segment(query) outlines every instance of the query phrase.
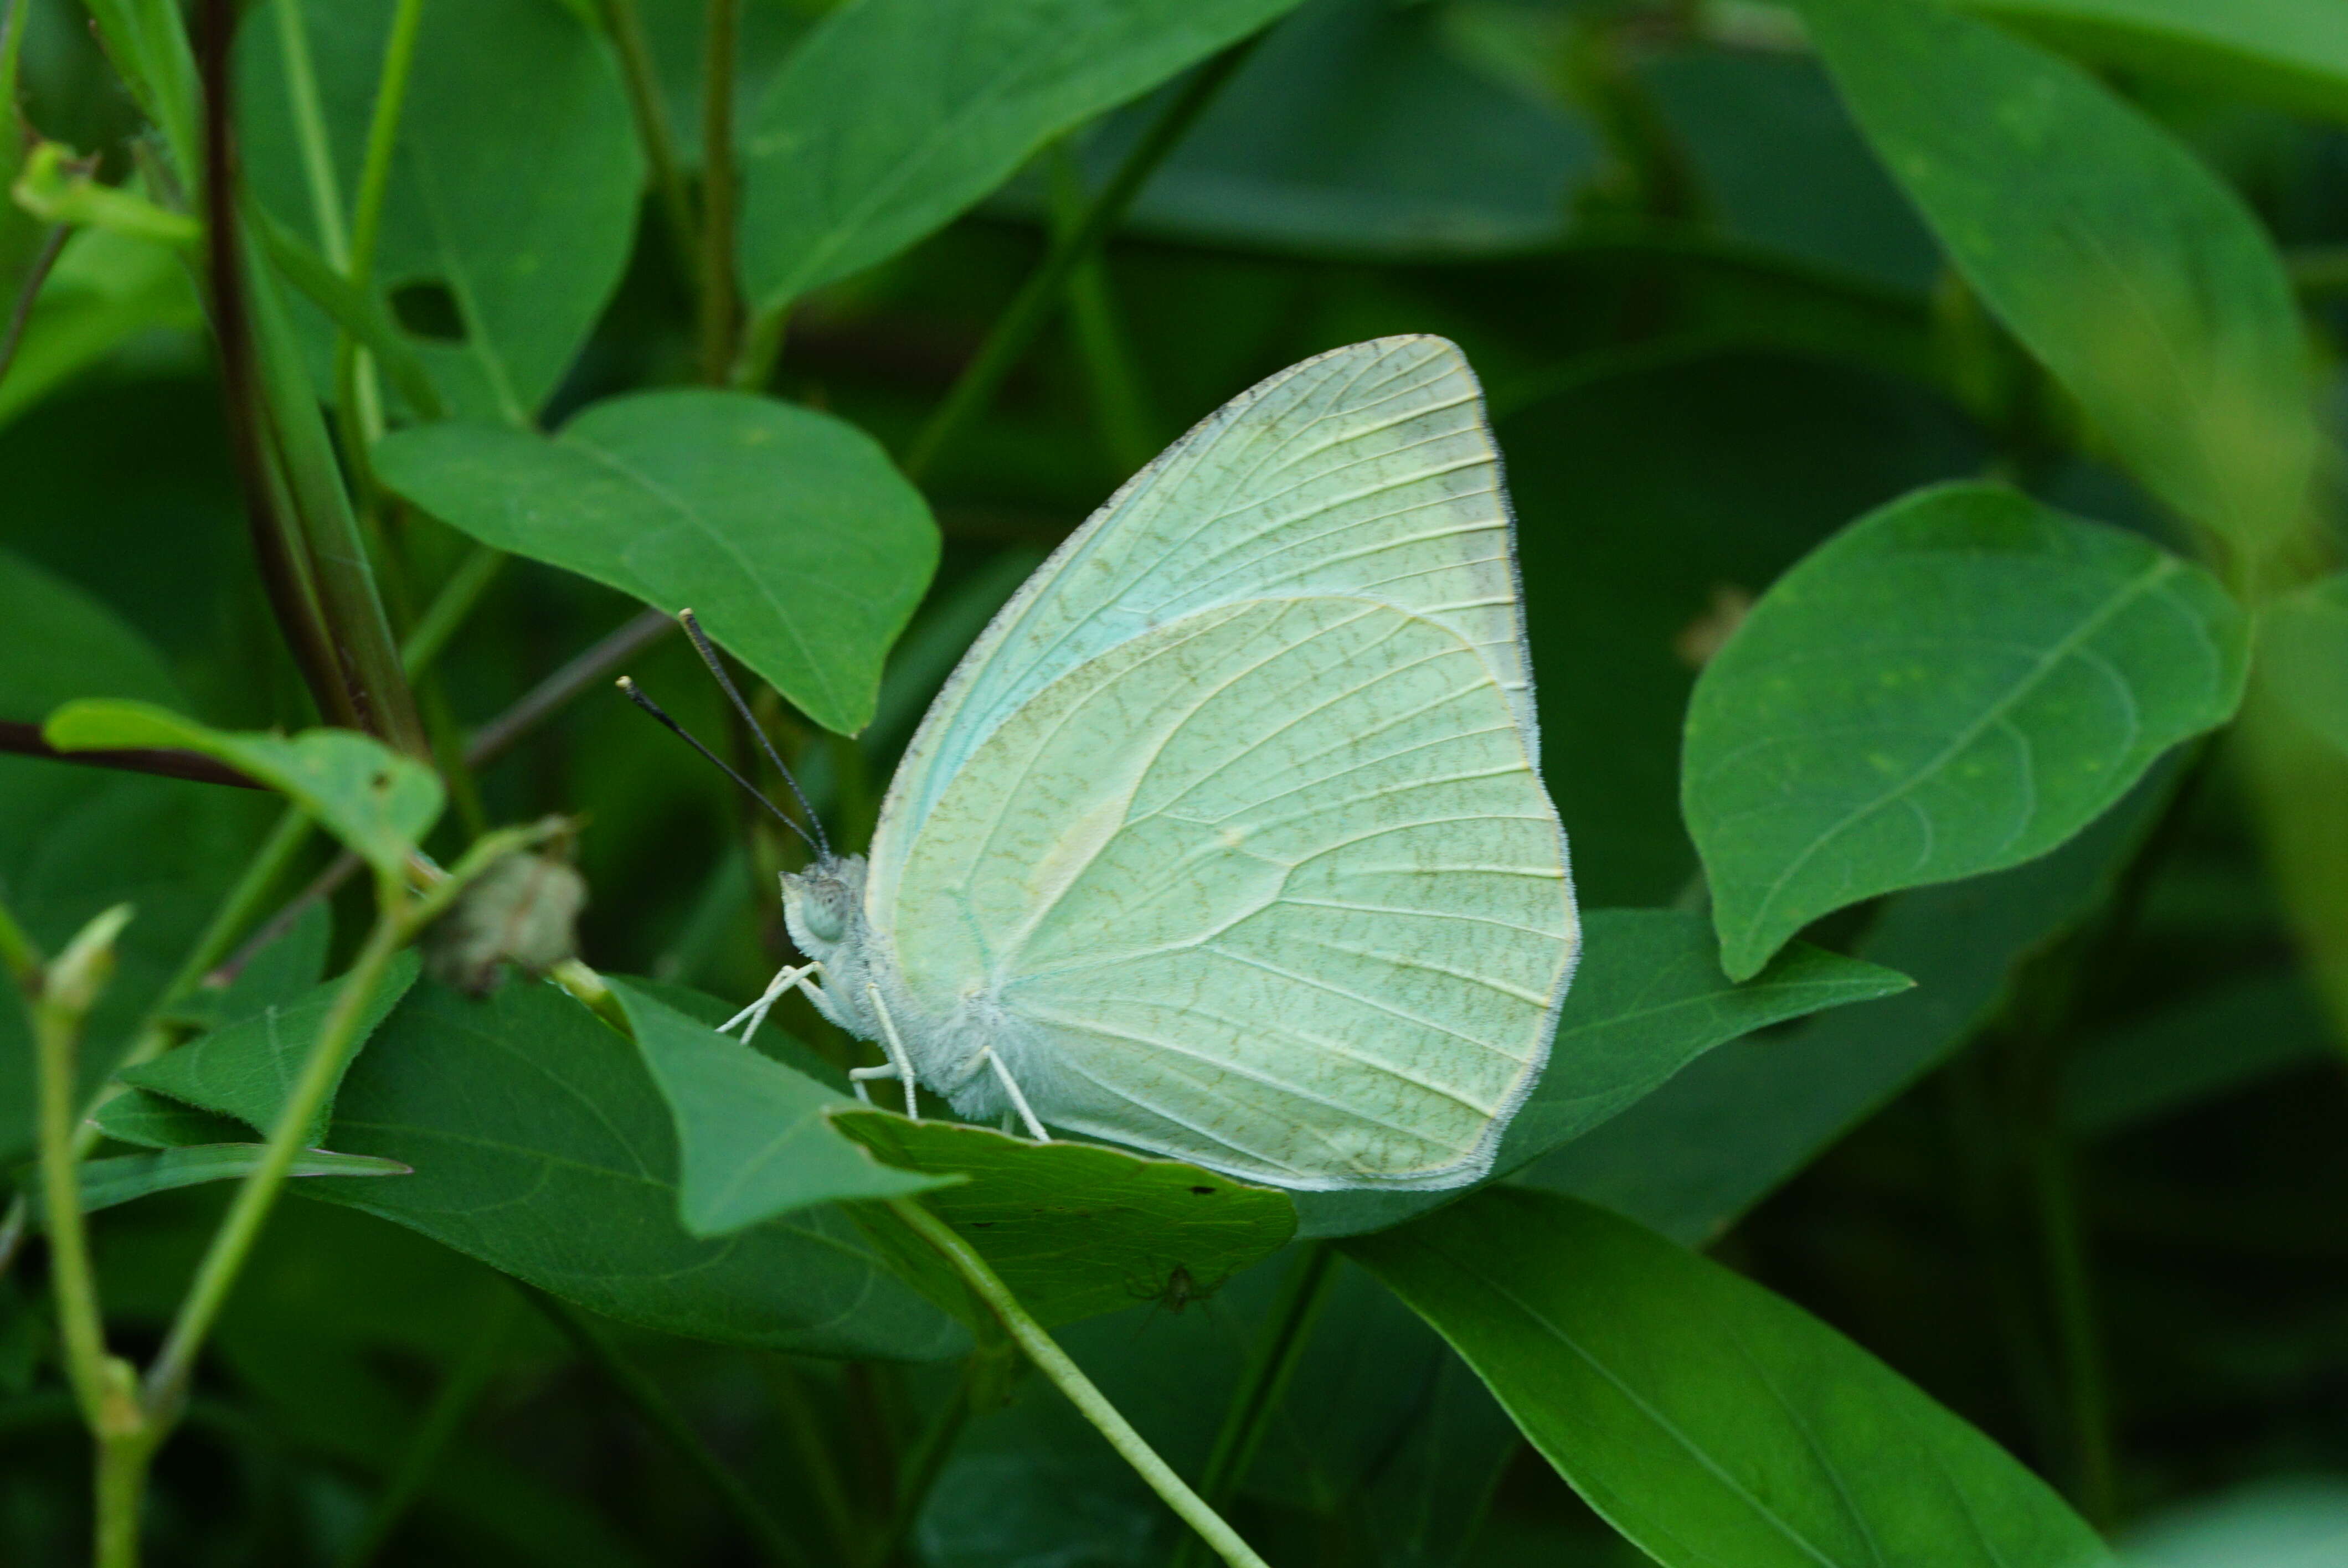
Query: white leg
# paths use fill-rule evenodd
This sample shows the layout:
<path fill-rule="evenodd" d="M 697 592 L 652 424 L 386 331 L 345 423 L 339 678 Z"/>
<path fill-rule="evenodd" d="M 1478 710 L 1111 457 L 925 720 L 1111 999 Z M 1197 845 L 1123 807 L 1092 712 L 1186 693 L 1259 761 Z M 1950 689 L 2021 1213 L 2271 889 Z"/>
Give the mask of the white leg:
<path fill-rule="evenodd" d="M 794 986 L 808 993 L 812 1001 L 818 993 L 805 977 L 820 972 L 821 964 L 811 962 L 804 966 L 788 967 L 778 972 L 757 1001 L 719 1026 L 719 1032 L 730 1032 L 736 1026 L 748 1020 L 741 1037 L 747 1043 L 782 996 Z"/>
<path fill-rule="evenodd" d="M 884 1048 L 904 1085 L 905 1112 L 910 1120 L 919 1122 L 915 1075 L 905 1050 L 876 985 L 868 983 L 866 989 L 869 1001 L 883 1032 L 885 1041 Z"/>
<path fill-rule="evenodd" d="M 1051 1140 L 1004 1063 L 990 1045 L 983 1052 L 984 1059 L 991 1066 L 1033 1139 L 1040 1143 L 1047 1143 Z"/>
<path fill-rule="evenodd" d="M 892 1063 L 880 1066 L 851 1069 L 848 1074 L 853 1090 L 859 1100 L 868 1104 L 872 1102 L 864 1084 L 869 1081 L 898 1078 L 900 1070 Z"/>

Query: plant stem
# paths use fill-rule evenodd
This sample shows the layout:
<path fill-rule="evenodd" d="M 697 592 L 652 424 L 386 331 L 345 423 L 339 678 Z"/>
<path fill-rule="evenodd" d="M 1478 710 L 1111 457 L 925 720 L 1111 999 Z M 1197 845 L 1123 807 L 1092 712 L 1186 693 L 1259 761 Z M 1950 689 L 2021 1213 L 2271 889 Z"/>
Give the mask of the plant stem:
<path fill-rule="evenodd" d="M 1138 374 L 1117 314 L 1103 252 L 1097 249 L 1075 268 L 1068 283 L 1069 321 L 1081 364 L 1089 384 L 1100 437 L 1119 478 L 1140 469 L 1159 449 Z M 1082 220 L 1085 198 L 1080 171 L 1066 137 L 1055 146 L 1050 164 L 1055 240 L 1071 233 Z"/>
<path fill-rule="evenodd" d="M 410 934 L 407 891 L 396 878 L 386 876 L 378 879 L 378 912 L 375 924 L 342 984 L 277 1117 L 259 1163 L 242 1182 L 201 1263 L 146 1380 L 146 1406 L 158 1429 L 168 1429 L 184 1404 L 197 1357 L 278 1197 L 304 1134 L 337 1082 L 362 1019 L 394 955 Z"/>
<path fill-rule="evenodd" d="M 409 631 L 400 649 L 402 664 L 413 681 L 427 672 L 510 558 L 504 552 L 489 546 L 476 545 L 450 575 Z"/>
<path fill-rule="evenodd" d="M 1233 1568 L 1268 1568 L 1260 1556 L 1166 1463 L 1034 1318 L 975 1249 L 924 1205 L 911 1199 L 894 1199 L 888 1207 L 946 1259 L 1037 1367 L 1183 1521 L 1190 1525 Z"/>
<path fill-rule="evenodd" d="M 2061 1347 L 2074 1463 L 2074 1495 L 2083 1515 L 2100 1531 L 2108 1532 L 2117 1522 L 2117 1494 L 2106 1368 L 2077 1210 L 2070 1150 L 2056 1118 L 2049 1114 L 2033 1140 L 2032 1162 L 2039 1228 L 2058 1343 Z"/>
<path fill-rule="evenodd" d="M 86 1423 L 100 1438 L 123 1424 L 121 1411 L 111 1408 L 102 1316 L 79 1199 L 74 1133 L 77 1046 L 83 1022 L 112 965 L 112 942 L 131 914 L 128 906 L 117 906 L 92 921 L 57 959 L 44 969 L 26 998 L 35 1043 L 43 1208 L 49 1241 L 52 1282 L 65 1368 Z"/>
<path fill-rule="evenodd" d="M 301 0 L 277 0 L 273 6 L 286 89 L 294 127 L 296 145 L 311 201 L 322 253 L 336 272 L 349 272 L 349 240 L 328 132 L 323 116 Z"/>
<path fill-rule="evenodd" d="M 386 1544 L 464 1426 L 493 1377 L 509 1336 L 513 1307 L 511 1296 L 500 1290 L 493 1298 L 489 1319 L 477 1328 L 463 1356 L 437 1389 L 355 1540 L 338 1560 L 337 1568 L 366 1568 Z"/>
<path fill-rule="evenodd" d="M 141 1505 L 154 1444 L 143 1435 L 104 1440 L 98 1444 L 96 1485 L 96 1541 L 94 1555 L 95 1568 L 135 1568 L 139 1561 Z"/>
<path fill-rule="evenodd" d="M 901 467 L 917 483 L 929 473 L 942 452 L 982 414 L 1060 299 L 1077 265 L 1098 249 L 1147 181 L 1245 59 L 1255 41 L 1251 39 L 1227 49 L 1199 69 L 1148 129 L 1076 224 L 1055 240 L 1044 261 L 994 325 L 973 358 L 908 451 Z"/>
<path fill-rule="evenodd" d="M 1277 1410 L 1334 1277 L 1335 1252 L 1325 1242 L 1306 1242 L 1289 1275 L 1236 1388 L 1201 1475 L 1200 1490 L 1210 1506 L 1221 1510 L 1246 1474 Z M 1186 1539 L 1178 1548 L 1172 1560 L 1177 1568 L 1194 1560 L 1193 1542 Z"/>
<path fill-rule="evenodd" d="M 675 621 L 658 609 L 643 610 L 554 671 L 501 713 L 475 732 L 465 747 L 468 765 L 478 770 L 504 753 L 586 689 L 602 682 L 622 664 L 675 629 Z"/>
<path fill-rule="evenodd" d="M 369 290 L 403 109 L 420 28 L 422 0 L 398 0 L 387 38 L 371 116 L 346 259 L 337 264 L 364 298 Z M 337 407 L 344 422 L 345 445 L 355 467 L 372 476 L 367 453 L 383 428 L 382 396 L 371 358 L 346 332 L 338 333 L 335 374 Z"/>
<path fill-rule="evenodd" d="M 734 359 L 739 312 L 735 283 L 734 252 L 738 182 L 734 156 L 734 105 L 741 0 L 708 0 L 704 66 L 699 298 L 702 381 L 712 386 L 726 385 Z"/>
<path fill-rule="evenodd" d="M 570 1305 L 527 1284 L 518 1286 L 573 1343 L 583 1356 L 630 1405 L 717 1494 L 740 1526 L 757 1542 L 767 1558 L 791 1568 L 808 1563 L 808 1557 L 785 1527 L 710 1449 L 657 1384 L 617 1348 L 596 1323 Z"/>
<path fill-rule="evenodd" d="M 38 295 L 55 266 L 70 234 L 69 227 L 61 223 L 51 228 L 24 279 L 5 327 L 0 327 L 0 384 L 4 383 L 23 340 Z M 12 106 L 0 103 L 0 115 L 8 112 Z M 7 134 L 5 128 L 0 128 L 0 135 Z"/>
<path fill-rule="evenodd" d="M 928 1423 L 901 1466 L 889 1525 L 862 1559 L 866 1568 L 887 1568 L 901 1553 L 922 1503 L 933 1485 L 972 1411 L 973 1387 L 976 1375 L 976 1358 L 966 1358 L 961 1377 L 945 1402 Z"/>
<path fill-rule="evenodd" d="M 633 0 L 602 0 L 606 23 L 618 53 L 629 97 L 675 253 L 681 279 L 691 280 L 698 274 L 696 226 L 660 89 L 658 77 Z"/>

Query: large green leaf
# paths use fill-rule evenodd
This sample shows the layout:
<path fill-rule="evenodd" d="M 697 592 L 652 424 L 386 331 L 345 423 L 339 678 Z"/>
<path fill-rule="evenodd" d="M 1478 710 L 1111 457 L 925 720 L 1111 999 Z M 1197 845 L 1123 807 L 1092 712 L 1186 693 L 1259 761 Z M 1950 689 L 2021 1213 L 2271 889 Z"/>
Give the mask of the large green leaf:
<path fill-rule="evenodd" d="M 1924 1071 L 1945 1058 L 1995 1012 L 2015 965 L 2079 921 L 2104 898 L 2174 784 L 2174 768 L 2164 768 L 2114 811 L 2054 854 L 2010 871 L 1899 895 L 1886 901 L 1859 947 L 1862 956 L 1914 978 L 1914 989 L 1873 1006 L 1828 1013 L 1781 1034 L 1735 1041 L 1710 1053 L 1646 1100 L 1529 1168 L 1519 1179 L 1590 1199 L 1690 1244 L 1709 1239 Z"/>
<path fill-rule="evenodd" d="M 283 1008 L 270 1007 L 184 1044 L 152 1061 L 125 1070 L 118 1078 L 130 1086 L 163 1094 L 201 1110 L 233 1117 L 263 1132 L 272 1132 L 321 1028 L 344 987 L 342 979 L 323 982 Z M 415 982 L 419 968 L 414 952 L 397 954 L 366 1006 L 346 1050 L 344 1069 Z M 332 1114 L 332 1092 L 298 1138 L 303 1147 L 314 1147 L 323 1140 Z"/>
<path fill-rule="evenodd" d="M 1986 1438 L 1847 1339 L 1782 1298 L 1622 1219 L 1556 1194 L 1498 1187 L 1411 1225 L 1349 1244 L 1349 1250 L 1443 1334 L 1488 1383 L 1538 1449 L 1607 1521 L 1666 1568 L 2062 1568 L 2107 1560 L 2096 1534 L 2044 1483 Z"/>
<path fill-rule="evenodd" d="M 792 1211 L 837 1201 L 885 1199 L 943 1185 L 943 1178 L 927 1178 L 878 1163 L 862 1145 L 839 1134 L 824 1114 L 832 1106 L 851 1103 L 846 1097 L 669 1006 L 646 990 L 614 979 L 610 986 L 625 1011 L 646 1064 L 674 1117 L 679 1151 L 680 1216 L 686 1231 L 702 1238 L 726 1235 Z"/>
<path fill-rule="evenodd" d="M 979 7 L 955 0 L 868 0 L 835 11 L 811 32 L 774 82 L 749 128 L 744 159 L 743 265 L 749 292 L 762 309 L 778 309 L 810 290 L 889 258 L 949 221 L 1001 184 L 1042 144 L 1265 26 L 1297 0 L 1134 0 L 1110 6 L 1082 0 L 1002 0 Z"/>
<path fill-rule="evenodd" d="M 549 0 L 471 0 L 424 6 L 373 279 L 378 307 L 431 330 L 413 345 L 448 406 L 466 416 L 526 425 L 555 388 L 621 280 L 633 240 L 644 169 L 618 68 L 604 40 L 576 13 Z M 330 255 L 304 173 L 273 7 L 261 5 L 249 13 L 238 43 L 241 144 L 251 185 L 268 210 L 304 241 Z M 301 5 L 344 221 L 350 220 L 395 0 Z M 317 375 L 333 333 L 324 317 L 305 308 L 300 313 Z M 411 301 L 436 302 L 454 321 L 434 324 Z"/>
<path fill-rule="evenodd" d="M 437 819 L 446 798 L 442 784 L 431 769 L 366 735 L 327 728 L 293 735 L 216 731 L 151 703 L 86 700 L 67 704 L 50 716 L 43 736 L 59 751 L 181 747 L 211 756 L 292 800 L 385 876 L 402 876 L 408 856 Z"/>
<path fill-rule="evenodd" d="M 2265 605 L 2260 611 L 2258 645 L 2261 676 L 2276 700 L 2307 729 L 2348 754 L 2348 573 L 2341 573 L 2306 586 Z"/>
<path fill-rule="evenodd" d="M 938 559 L 938 537 L 922 499 L 868 436 L 814 409 L 742 394 L 678 390 L 634 395 L 593 405 L 554 439 L 475 425 L 449 424 L 396 433 L 378 445 L 375 460 L 386 484 L 480 541 L 590 576 L 668 611 L 693 608 L 713 635 L 821 725 L 851 733 L 870 720 L 886 651 L 919 601 Z"/>
<path fill-rule="evenodd" d="M 517 981 L 477 1002 L 427 981 L 419 982 L 353 1064 L 340 1091 L 329 1139 L 335 1149 L 401 1160 L 417 1173 L 397 1182 L 304 1187 L 303 1192 L 390 1218 L 584 1307 L 645 1327 L 725 1343 L 816 1354 L 921 1359 L 953 1354 L 965 1343 L 959 1327 L 895 1277 L 850 1222 L 834 1209 L 808 1210 L 713 1241 L 691 1237 L 678 1225 L 677 1148 L 669 1113 L 633 1045 L 556 988 Z"/>
<path fill-rule="evenodd" d="M 2134 475 L 2180 513 L 2255 558 L 2297 526 L 2317 444 L 2310 412 L 2305 344 L 2281 261 L 2245 204 L 2182 147 L 2077 66 L 1931 0 L 1798 0 L 1797 7 L 1864 131 L 1975 291 L 2083 406 Z"/>
<path fill-rule="evenodd" d="M 1698 682 L 1687 718 L 1681 799 L 1709 878 L 1726 971 L 1748 977 L 1810 919 L 1872 895 L 2008 867 L 2052 849 L 2110 807 L 2167 747 L 2226 721 L 2240 701 L 2250 624 L 2210 576 L 2135 535 L 2066 517 L 1997 487 L 1952 486 L 1921 492 L 1860 519 L 1775 584 Z"/>
<path fill-rule="evenodd" d="M 1627 1109 L 1708 1050 L 1736 1038 L 1805 1014 L 1893 995 L 1910 985 L 1904 975 L 1797 944 L 1751 981 L 1737 986 L 1724 976 L 1707 922 L 1698 914 L 1667 910 L 1597 910 L 1584 915 L 1583 954 L 1560 1016 L 1548 1066 L 1505 1133 L 1492 1168 L 1491 1178 L 1505 1177 Z M 1339 1235 L 1382 1228 L 1451 1201 L 1460 1194 L 1362 1193 L 1298 1194 L 1301 1229 L 1306 1235 Z"/>
<path fill-rule="evenodd" d="M 1179 1268 L 1205 1291 L 1275 1251 L 1293 1235 L 1296 1214 L 1288 1196 L 1175 1161 L 1148 1159 L 1097 1145 L 1060 1142 L 1042 1144 L 983 1128 L 936 1121 L 915 1122 L 877 1110 L 834 1111 L 833 1123 L 891 1166 L 963 1180 L 921 1200 L 977 1247 L 1030 1312 L 1047 1326 L 1107 1312 L 1158 1295 Z M 930 1248 L 884 1211 L 858 1210 L 907 1272 L 927 1280 L 936 1299 L 963 1307 L 967 1292 Z"/>
<path fill-rule="evenodd" d="M 2147 69 L 2199 85 L 2240 92 L 2291 111 L 2348 118 L 2348 31 L 2331 0 L 1964 0 L 1970 6 L 2091 59 Z"/>

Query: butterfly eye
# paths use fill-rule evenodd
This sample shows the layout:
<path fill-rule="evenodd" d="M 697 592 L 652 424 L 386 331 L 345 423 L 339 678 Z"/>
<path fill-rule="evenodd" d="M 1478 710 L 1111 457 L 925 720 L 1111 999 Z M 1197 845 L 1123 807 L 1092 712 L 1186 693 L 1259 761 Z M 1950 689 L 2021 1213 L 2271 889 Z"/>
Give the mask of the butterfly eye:
<path fill-rule="evenodd" d="M 845 935 L 845 921 L 843 913 L 834 900 L 819 895 L 808 901 L 802 911 L 802 919 L 810 936 L 823 943 L 837 943 Z"/>

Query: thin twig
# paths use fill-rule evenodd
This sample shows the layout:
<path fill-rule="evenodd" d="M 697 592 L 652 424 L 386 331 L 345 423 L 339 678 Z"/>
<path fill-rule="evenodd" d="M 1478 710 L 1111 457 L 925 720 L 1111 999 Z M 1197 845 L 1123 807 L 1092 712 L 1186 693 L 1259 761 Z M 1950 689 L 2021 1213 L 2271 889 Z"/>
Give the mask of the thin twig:
<path fill-rule="evenodd" d="M 602 0 L 606 23 L 622 64 L 623 78 L 675 251 L 681 279 L 689 281 L 696 275 L 698 247 L 695 224 L 661 92 L 657 71 L 633 0 Z"/>
<path fill-rule="evenodd" d="M 738 323 L 734 251 L 738 183 L 734 159 L 734 94 L 741 0 L 708 0 L 704 67 L 701 251 L 699 302 L 702 380 L 714 387 L 726 384 L 732 365 Z"/>
<path fill-rule="evenodd" d="M 993 326 L 978 352 L 908 451 L 901 467 L 917 482 L 928 474 L 942 450 L 980 415 L 1059 302 L 1076 268 L 1100 247 L 1148 180 L 1246 58 L 1256 42 L 1252 37 L 1222 52 L 1198 70 L 1140 138 L 1079 222 L 1055 241 L 1043 261 Z"/>
<path fill-rule="evenodd" d="M 0 384 L 4 384 L 26 331 L 37 296 L 58 259 L 71 231 L 69 225 L 53 225 L 25 278 L 4 331 L 0 331 Z M 0 135 L 9 134 L 5 126 L 0 126 Z M 0 106 L 1 114 L 10 106 Z"/>
<path fill-rule="evenodd" d="M 945 1258 L 973 1293 L 994 1314 L 1036 1368 L 1048 1378 L 1157 1494 L 1233 1568 L 1268 1568 L 1260 1556 L 1160 1457 L 1043 1328 L 973 1247 L 918 1200 L 899 1199 L 889 1201 L 890 1210 Z"/>
<path fill-rule="evenodd" d="M 536 687 L 472 734 L 465 749 L 467 766 L 477 770 L 498 757 L 589 687 L 600 684 L 622 664 L 675 629 L 675 620 L 659 610 L 647 610 L 639 613 L 541 681 Z"/>
<path fill-rule="evenodd" d="M 734 1517 L 772 1561 L 795 1568 L 810 1561 L 801 1545 L 739 1477 L 719 1459 L 652 1378 L 621 1352 L 597 1323 L 568 1303 L 524 1284 L 521 1291 L 573 1344 L 603 1378 L 718 1495 Z"/>
<path fill-rule="evenodd" d="M 65 763 L 248 788 L 263 787 L 243 774 L 213 759 L 193 752 L 168 748 L 98 750 L 62 752 L 46 743 L 40 725 L 26 722 L 0 720 L 0 752 Z"/>

